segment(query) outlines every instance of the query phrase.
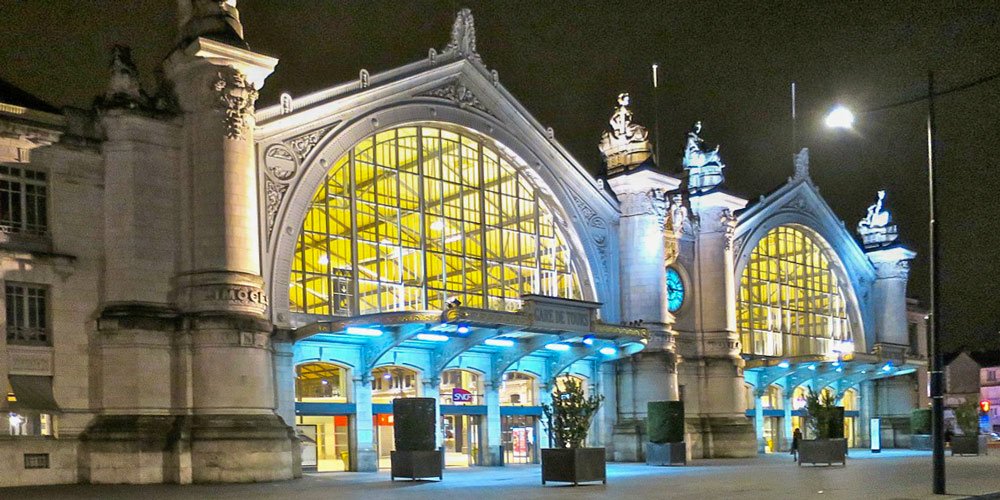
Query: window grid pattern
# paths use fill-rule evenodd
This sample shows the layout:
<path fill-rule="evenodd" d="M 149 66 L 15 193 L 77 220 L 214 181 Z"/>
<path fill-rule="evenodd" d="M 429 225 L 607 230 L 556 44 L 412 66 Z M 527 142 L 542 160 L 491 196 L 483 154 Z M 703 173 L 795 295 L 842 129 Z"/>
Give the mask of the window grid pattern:
<path fill-rule="evenodd" d="M 6 336 L 8 344 L 35 345 L 51 345 L 51 339 L 49 334 L 47 316 L 47 296 L 48 292 L 46 287 L 14 283 L 7 283 L 5 289 L 6 315 Z"/>
<path fill-rule="evenodd" d="M 778 226 L 763 237 L 752 252 L 741 277 L 737 317 L 743 353 L 771 356 L 790 356 L 831 353 L 836 341 L 847 341 L 853 339 L 843 293 L 822 247 L 803 231 L 790 226 Z"/>
<path fill-rule="evenodd" d="M 458 298 L 464 306 L 512 311 L 521 308 L 521 295 L 533 293 L 570 298 L 582 297 L 566 239 L 533 184 L 496 151 L 474 138 L 439 128 L 420 126 L 389 130 L 364 139 L 331 166 L 324 184 L 317 190 L 302 227 L 292 267 L 290 286 L 290 307 L 293 312 L 343 316 L 401 310 L 443 309 L 448 301 Z"/>
<path fill-rule="evenodd" d="M 42 235 L 47 233 L 47 195 L 46 174 L 42 172 L 4 165 L 0 165 L 0 231 L 8 233 L 22 233 Z"/>

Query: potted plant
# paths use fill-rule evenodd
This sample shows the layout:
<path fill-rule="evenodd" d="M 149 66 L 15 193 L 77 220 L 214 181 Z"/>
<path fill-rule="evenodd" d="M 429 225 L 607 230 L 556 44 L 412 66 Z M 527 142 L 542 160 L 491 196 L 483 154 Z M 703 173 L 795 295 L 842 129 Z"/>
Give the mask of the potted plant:
<path fill-rule="evenodd" d="M 582 482 L 602 481 L 606 485 L 606 457 L 604 448 L 584 448 L 591 421 L 604 398 L 600 395 L 584 396 L 582 384 L 568 377 L 564 384 L 552 394 L 552 405 L 542 404 L 546 427 L 555 447 L 542 449 L 542 485 L 549 481 L 570 482 L 576 485 Z"/>
<path fill-rule="evenodd" d="M 686 445 L 684 441 L 684 407 L 682 401 L 656 401 L 647 403 L 647 434 L 649 440 L 646 445 L 646 465 L 686 465 Z"/>
<path fill-rule="evenodd" d="M 985 436 L 979 436 L 979 408 L 975 401 L 968 401 L 955 408 L 955 416 L 958 426 L 962 433 L 961 435 L 954 435 L 951 439 L 951 445 L 952 455 L 978 455 L 986 448 L 986 441 Z"/>
<path fill-rule="evenodd" d="M 443 479 L 443 452 L 435 447 L 436 442 L 435 407 L 437 401 L 433 398 L 401 398 L 393 401 L 394 440 L 395 448 L 390 454 L 391 466 L 391 481 L 398 477 L 407 477 L 413 480 L 432 477 Z"/>
<path fill-rule="evenodd" d="M 931 409 L 915 409 L 911 414 L 910 422 L 911 426 L 910 447 L 915 450 L 931 450 L 932 446 L 931 429 Z"/>
<path fill-rule="evenodd" d="M 800 440 L 798 452 L 798 462 L 800 466 L 804 463 L 817 464 L 824 463 L 828 465 L 839 463 L 846 466 L 847 445 L 843 435 L 844 416 L 843 407 L 836 406 L 833 397 L 828 393 L 821 395 L 810 388 L 806 399 L 807 425 L 815 439 Z"/>

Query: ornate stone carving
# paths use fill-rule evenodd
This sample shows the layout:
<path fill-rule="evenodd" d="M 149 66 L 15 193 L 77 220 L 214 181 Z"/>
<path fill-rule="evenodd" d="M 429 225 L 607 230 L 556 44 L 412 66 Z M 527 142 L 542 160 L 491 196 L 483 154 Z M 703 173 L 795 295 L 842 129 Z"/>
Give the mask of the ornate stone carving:
<path fill-rule="evenodd" d="M 795 155 L 794 162 L 794 179 L 800 179 L 809 178 L 809 152 L 808 148 L 802 148 L 800 152 Z"/>
<path fill-rule="evenodd" d="M 469 88 L 458 82 L 453 82 L 443 86 L 424 93 L 420 96 L 432 97 L 446 99 L 455 103 L 461 108 L 473 108 L 488 114 L 495 116 L 478 98 Z"/>
<path fill-rule="evenodd" d="M 331 126 L 310 132 L 288 140 L 284 142 L 295 154 L 301 163 L 315 147 L 321 139 L 336 123 Z"/>
<path fill-rule="evenodd" d="M 643 191 L 627 192 L 618 194 L 620 205 L 620 212 L 623 217 L 643 215 L 654 215 L 661 219 L 659 223 L 664 224 L 667 211 L 667 203 L 664 197 L 660 195 L 657 191 L 653 189 Z"/>
<path fill-rule="evenodd" d="M 725 181 L 722 171 L 725 166 L 720 157 L 718 144 L 714 149 L 708 149 L 704 141 L 700 136 L 702 125 L 699 121 L 693 125 L 692 129 L 688 134 L 683 161 L 683 166 L 688 174 L 688 189 L 692 192 L 703 192 L 713 189 Z"/>
<path fill-rule="evenodd" d="M 668 215 L 665 224 L 664 232 L 665 242 L 665 264 L 668 265 L 676 261 L 679 254 L 679 241 L 683 233 L 684 226 L 688 219 L 688 209 L 686 205 L 682 194 L 678 193 L 671 196 L 669 202 Z"/>
<path fill-rule="evenodd" d="M 627 108 L 630 104 L 630 97 L 628 93 L 623 93 L 618 96 L 617 105 L 609 121 L 610 129 L 603 132 L 599 148 L 606 162 L 607 168 L 607 175 L 611 176 L 626 172 L 632 167 L 637 167 L 648 160 L 652 155 L 652 148 L 648 138 L 648 132 L 646 128 L 632 122 L 633 113 Z"/>
<path fill-rule="evenodd" d="M 294 176 L 298 168 L 298 161 L 288 147 L 282 144 L 270 145 L 265 151 L 264 158 L 264 165 L 270 174 L 279 180 L 289 180 Z"/>
<path fill-rule="evenodd" d="M 115 44 L 112 49 L 111 61 L 109 67 L 109 78 L 108 87 L 103 96 L 98 99 L 97 106 L 102 109 L 119 108 L 132 109 L 149 107 L 150 100 L 141 87 L 138 70 L 132 59 L 130 47 Z"/>
<path fill-rule="evenodd" d="M 281 94 L 279 98 L 280 108 L 280 114 L 287 114 L 293 112 L 293 100 L 291 95 L 287 92 Z"/>
<path fill-rule="evenodd" d="M 859 221 L 857 229 L 862 238 L 865 249 L 873 249 L 888 246 L 895 242 L 898 237 L 897 225 L 891 224 L 891 216 L 890 212 L 884 209 L 883 202 L 885 195 L 885 190 L 880 190 L 877 194 L 877 199 L 868 209 L 866 217 Z"/>
<path fill-rule="evenodd" d="M 737 223 L 737 216 L 728 208 L 722 210 L 720 217 L 720 225 L 724 231 L 725 239 L 725 248 L 727 251 L 732 250 Z"/>
<path fill-rule="evenodd" d="M 363 89 L 370 87 L 370 75 L 367 69 L 361 69 L 359 72 L 359 80 L 360 88 Z"/>
<path fill-rule="evenodd" d="M 251 125 L 255 102 L 258 97 L 258 93 L 253 83 L 249 82 L 243 73 L 232 68 L 228 68 L 218 73 L 217 79 L 213 83 L 213 90 L 217 93 L 218 106 L 223 110 L 228 139 L 243 140 L 247 138 L 246 134 Z"/>
<path fill-rule="evenodd" d="M 609 232 L 608 223 L 602 218 L 581 198 L 571 190 L 566 190 L 579 213 L 590 227 L 590 235 L 593 243 L 597 250 L 598 258 L 600 265 L 599 275 L 603 283 L 607 283 L 609 279 L 608 250 Z"/>
<path fill-rule="evenodd" d="M 278 211 L 282 201 L 288 189 L 288 185 L 277 183 L 267 179 L 265 182 L 265 200 L 266 210 L 267 232 L 269 239 L 272 232 Z"/>
<path fill-rule="evenodd" d="M 464 8 L 457 13 L 451 32 L 451 38 L 448 44 L 445 48 L 445 52 L 456 52 L 461 55 L 474 61 L 481 62 L 481 58 L 476 49 L 476 36 L 473 16 L 470 9 Z"/>

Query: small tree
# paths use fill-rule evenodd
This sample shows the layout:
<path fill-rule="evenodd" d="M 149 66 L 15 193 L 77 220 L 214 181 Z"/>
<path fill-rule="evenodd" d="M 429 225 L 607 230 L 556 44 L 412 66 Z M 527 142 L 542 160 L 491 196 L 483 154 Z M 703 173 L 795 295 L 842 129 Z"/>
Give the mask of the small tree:
<path fill-rule="evenodd" d="M 835 433 L 832 426 L 835 419 L 836 406 L 833 396 L 829 393 L 823 393 L 815 391 L 810 387 L 807 394 L 806 401 L 806 410 L 808 414 L 806 418 L 807 425 L 817 439 L 830 439 Z"/>
<path fill-rule="evenodd" d="M 542 404 L 546 427 L 555 444 L 555 448 L 581 448 L 586 439 L 592 419 L 603 400 L 603 395 L 593 395 L 586 397 L 581 383 L 572 378 L 566 378 L 561 389 L 557 386 L 556 390 L 552 395 L 552 405 Z"/>
<path fill-rule="evenodd" d="M 978 435 L 979 429 L 979 407 L 976 401 L 966 401 L 954 409 L 957 424 L 965 436 L 974 436 Z"/>

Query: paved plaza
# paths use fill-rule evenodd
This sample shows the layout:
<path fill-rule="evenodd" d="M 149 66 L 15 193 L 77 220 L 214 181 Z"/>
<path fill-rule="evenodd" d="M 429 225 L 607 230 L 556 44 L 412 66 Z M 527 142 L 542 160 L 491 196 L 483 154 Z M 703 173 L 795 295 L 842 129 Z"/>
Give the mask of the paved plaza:
<path fill-rule="evenodd" d="M 715 500 L 734 498 L 757 499 L 843 498 L 856 499 L 1000 498 L 1000 450 L 995 449 L 989 457 L 947 457 L 949 497 L 936 497 L 930 493 L 930 454 L 925 452 L 889 451 L 877 455 L 853 450 L 847 467 L 797 467 L 789 455 L 770 455 L 746 460 L 704 460 L 687 467 L 668 468 L 631 464 L 609 464 L 607 485 L 596 484 L 574 487 L 553 484 L 541 486 L 539 466 L 510 466 L 503 468 L 448 469 L 443 482 L 390 481 L 387 473 L 328 473 L 308 474 L 301 480 L 270 483 L 231 485 L 200 485 L 98 486 L 78 485 L 0 489 L 1 499 L 49 499 L 72 498 L 105 499 L 183 499 L 220 498 L 384 499 L 391 498 L 444 500 L 501 498 L 510 499 L 536 498 L 657 498 Z"/>

